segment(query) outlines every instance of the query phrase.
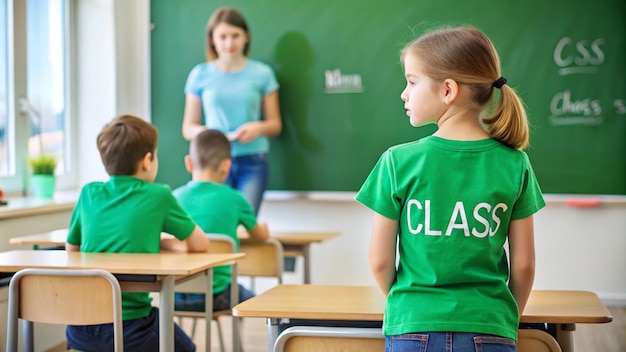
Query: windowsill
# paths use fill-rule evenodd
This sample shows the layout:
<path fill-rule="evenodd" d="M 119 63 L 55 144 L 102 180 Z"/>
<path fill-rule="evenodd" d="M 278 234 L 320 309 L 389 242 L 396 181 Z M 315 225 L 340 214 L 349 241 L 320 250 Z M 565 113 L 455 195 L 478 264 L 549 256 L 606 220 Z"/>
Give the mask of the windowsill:
<path fill-rule="evenodd" d="M 42 199 L 29 196 L 23 197 L 10 197 L 6 198 L 9 204 L 0 206 L 0 221 L 6 219 L 60 212 L 70 211 L 74 208 L 79 195 L 79 191 L 56 191 L 52 199 Z"/>

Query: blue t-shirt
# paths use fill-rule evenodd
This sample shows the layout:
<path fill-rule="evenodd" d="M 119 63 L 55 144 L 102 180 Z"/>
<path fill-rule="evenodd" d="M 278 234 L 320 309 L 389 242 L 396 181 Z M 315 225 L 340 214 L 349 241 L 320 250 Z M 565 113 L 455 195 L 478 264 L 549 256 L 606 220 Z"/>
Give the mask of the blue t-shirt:
<path fill-rule="evenodd" d="M 262 104 L 264 96 L 278 89 L 279 85 L 271 67 L 259 61 L 248 59 L 246 66 L 242 70 L 235 72 L 224 72 L 219 70 L 213 62 L 206 62 L 196 65 L 189 74 L 185 87 L 185 94 L 192 94 L 201 97 L 206 127 L 219 130 L 224 133 L 233 132 L 244 123 L 261 120 Z M 256 140 L 244 144 L 233 140 L 232 147 L 232 156 L 238 156 L 265 153 L 269 152 L 269 142 L 267 137 L 259 136 Z"/>

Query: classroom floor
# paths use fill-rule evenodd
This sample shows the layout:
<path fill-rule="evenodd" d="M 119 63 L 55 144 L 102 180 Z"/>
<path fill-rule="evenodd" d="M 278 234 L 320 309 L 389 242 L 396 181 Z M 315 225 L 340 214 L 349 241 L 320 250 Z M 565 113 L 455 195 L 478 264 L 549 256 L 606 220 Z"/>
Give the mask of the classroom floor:
<path fill-rule="evenodd" d="M 268 348 L 267 330 L 265 318 L 244 318 L 242 326 L 243 334 L 243 351 L 248 352 L 267 352 Z M 225 352 L 232 352 L 231 326 L 232 322 L 230 317 L 221 317 L 220 322 L 224 338 Z M 205 343 L 204 329 L 205 327 L 204 322 L 201 318 L 197 323 L 195 341 L 197 351 L 204 351 Z M 211 351 L 219 351 L 219 342 L 215 322 L 211 328 L 212 336 L 211 342 L 212 346 Z M 180 326 L 190 335 L 192 323 L 191 318 L 184 318 Z"/>
<path fill-rule="evenodd" d="M 606 324 L 577 324 L 574 334 L 574 346 L 575 352 L 622 352 L 626 351 L 626 307 L 614 307 L 609 309 L 614 318 L 613 322 Z M 257 318 L 245 318 L 243 325 L 243 348 L 245 352 L 267 352 L 267 331 L 265 319 Z M 230 337 L 231 325 L 231 321 L 229 317 L 224 317 L 221 322 L 224 335 L 226 352 L 232 352 L 232 342 Z M 199 351 L 204 349 L 204 322 L 199 320 L 196 335 L 194 341 Z M 212 342 L 212 351 L 219 351 L 219 344 L 217 338 L 217 330 L 213 324 L 212 331 L 213 335 Z M 182 327 L 189 333 L 191 330 L 191 320 L 185 319 L 182 323 Z"/>

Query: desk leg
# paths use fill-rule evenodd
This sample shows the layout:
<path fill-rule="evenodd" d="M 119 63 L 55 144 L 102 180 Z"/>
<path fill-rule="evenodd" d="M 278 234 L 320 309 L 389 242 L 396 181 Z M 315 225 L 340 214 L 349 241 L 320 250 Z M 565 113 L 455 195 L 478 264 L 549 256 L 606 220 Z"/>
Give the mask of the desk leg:
<path fill-rule="evenodd" d="M 267 318 L 268 334 L 268 350 L 269 352 L 273 352 L 274 350 L 274 346 L 278 336 L 278 331 L 279 327 L 280 319 Z"/>
<path fill-rule="evenodd" d="M 237 266 L 236 261 L 231 267 L 231 295 L 230 299 L 231 307 L 231 313 L 234 306 L 239 303 L 239 293 L 237 277 L 238 277 Z M 233 352 L 240 352 L 241 350 L 240 341 L 241 343 L 239 328 L 239 324 L 240 318 L 236 317 L 231 314 L 232 320 L 232 336 Z"/>
<path fill-rule="evenodd" d="M 206 280 L 205 285 L 205 351 L 211 351 L 211 326 L 212 322 L 213 302 L 213 286 L 212 288 L 213 280 L 213 270 L 214 269 L 210 268 L 205 271 L 205 276 Z"/>
<path fill-rule="evenodd" d="M 304 284 L 310 284 L 311 280 L 310 275 L 311 277 L 310 270 L 310 246 L 309 244 L 305 244 L 302 248 L 304 265 Z"/>
<path fill-rule="evenodd" d="M 575 331 L 575 324 L 556 324 L 556 339 L 559 344 L 561 348 L 562 352 L 574 352 L 573 341 L 573 331 Z"/>
<path fill-rule="evenodd" d="M 159 331 L 160 329 L 159 339 L 160 351 L 174 351 L 174 323 L 173 319 L 174 305 L 174 285 L 175 277 L 171 275 L 165 277 L 162 281 L 161 285 L 159 315 Z"/>

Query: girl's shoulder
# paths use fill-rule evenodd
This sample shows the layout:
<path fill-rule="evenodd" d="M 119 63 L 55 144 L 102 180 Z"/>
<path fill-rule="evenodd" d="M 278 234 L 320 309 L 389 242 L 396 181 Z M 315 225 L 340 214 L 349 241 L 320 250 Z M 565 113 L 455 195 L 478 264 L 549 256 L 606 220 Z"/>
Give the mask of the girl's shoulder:
<path fill-rule="evenodd" d="M 414 157 L 420 155 L 424 156 L 431 155 L 438 158 L 453 155 L 470 154 L 478 155 L 480 152 L 485 158 L 506 159 L 515 163 L 524 162 L 528 162 L 528 156 L 524 151 L 511 148 L 491 138 L 479 140 L 463 141 L 465 140 L 453 140 L 445 139 L 431 135 L 423 137 L 417 140 L 395 145 L 387 149 L 387 153 L 393 158 L 400 158 L 409 155 Z"/>
<path fill-rule="evenodd" d="M 409 151 L 418 150 L 427 147 L 429 144 L 429 140 L 428 136 L 416 140 L 398 144 L 392 146 L 387 149 L 387 152 L 392 153 L 401 153 Z"/>

